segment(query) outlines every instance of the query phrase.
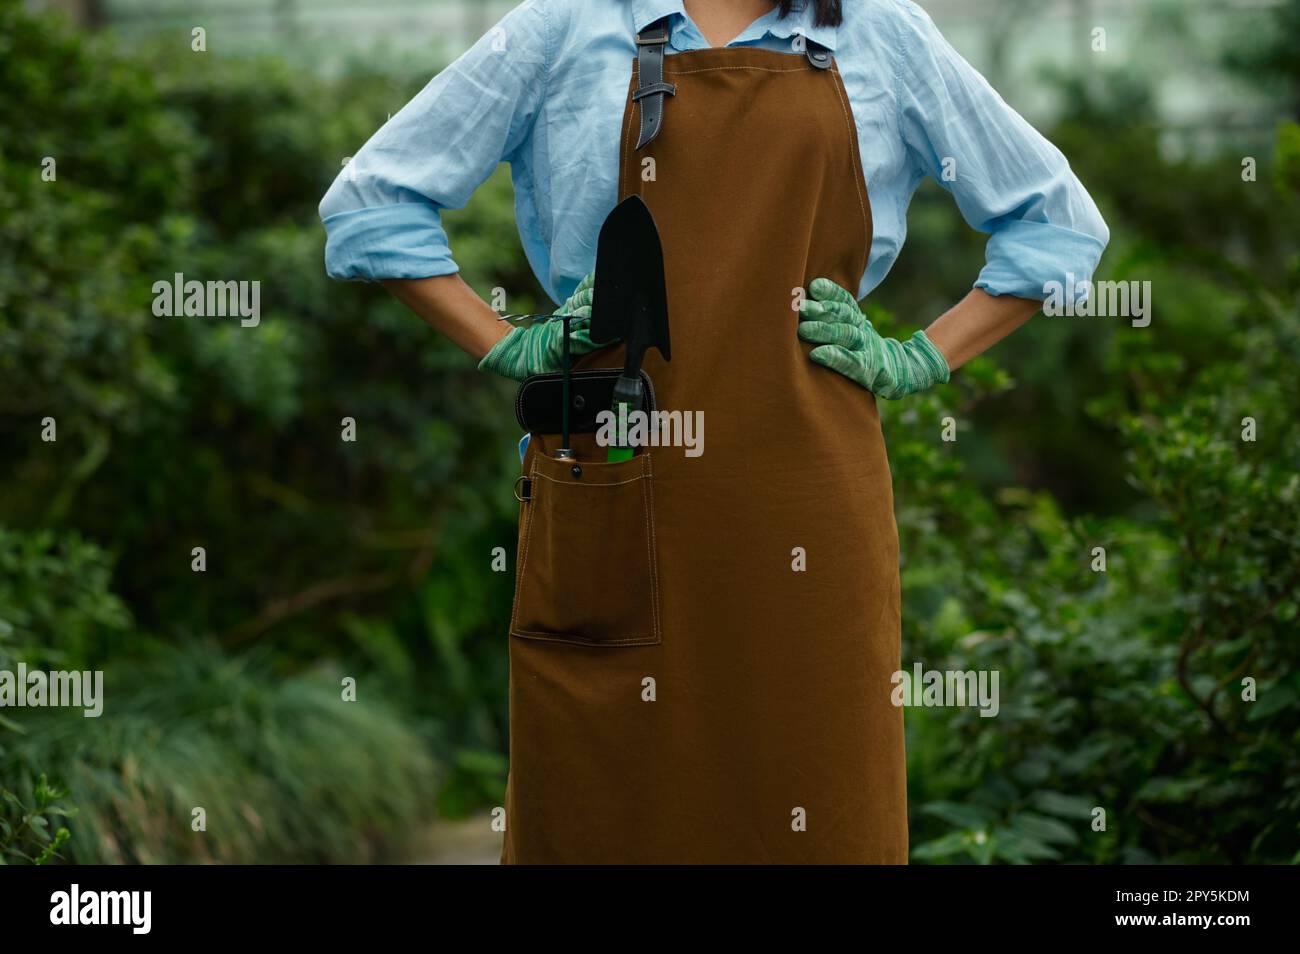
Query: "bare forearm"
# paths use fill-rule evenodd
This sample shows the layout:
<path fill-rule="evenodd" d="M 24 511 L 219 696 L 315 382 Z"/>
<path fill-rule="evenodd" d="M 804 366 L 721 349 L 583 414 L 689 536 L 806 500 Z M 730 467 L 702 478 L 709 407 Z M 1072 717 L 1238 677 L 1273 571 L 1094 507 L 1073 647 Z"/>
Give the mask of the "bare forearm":
<path fill-rule="evenodd" d="M 943 353 L 951 370 L 955 370 L 988 349 L 1025 323 L 1041 308 L 1042 302 L 1010 296 L 992 296 L 980 289 L 973 289 L 964 299 L 933 322 L 926 330 L 926 336 Z"/>
<path fill-rule="evenodd" d="M 495 312 L 456 274 L 429 278 L 387 280 L 382 283 L 392 294 L 429 325 L 444 335 L 477 361 L 482 359 L 496 342 L 511 329 L 509 325 L 498 320 Z"/>

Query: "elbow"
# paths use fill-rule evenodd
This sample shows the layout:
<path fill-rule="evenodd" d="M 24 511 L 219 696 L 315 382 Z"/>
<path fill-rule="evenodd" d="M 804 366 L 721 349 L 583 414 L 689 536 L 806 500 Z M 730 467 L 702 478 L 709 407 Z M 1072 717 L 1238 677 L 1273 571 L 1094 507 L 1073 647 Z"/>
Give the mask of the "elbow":
<path fill-rule="evenodd" d="M 318 204 L 318 214 L 323 224 L 333 215 L 354 210 L 360 207 L 356 190 L 347 179 L 348 168 L 346 165 L 332 183 Z"/>
<path fill-rule="evenodd" d="M 348 168 L 346 164 L 318 204 L 318 214 L 326 233 L 324 261 L 326 275 L 333 279 L 345 281 L 372 280 L 366 266 L 369 257 L 366 250 L 376 239 L 373 230 L 366 227 L 376 213 L 364 207 L 355 184 L 347 179 Z"/>
<path fill-rule="evenodd" d="M 363 208 L 345 208 L 341 211 L 330 211 L 323 219 L 327 235 L 325 254 L 326 273 L 334 279 L 370 281 L 432 277 L 457 271 L 438 212 L 431 203 L 398 202 Z M 322 212 L 331 208 L 327 201 L 322 201 Z"/>
<path fill-rule="evenodd" d="M 1099 258 L 1107 247 L 1111 236 L 1110 228 L 1092 196 L 1074 172 L 1069 169 L 1068 176 L 1056 207 L 1067 210 L 1066 219 L 1062 224 L 1091 238 L 1097 245 L 1097 254 Z"/>
<path fill-rule="evenodd" d="M 1098 209 L 1093 205 L 1093 214 L 1084 229 L 1098 244 L 1098 255 L 1103 254 L 1108 245 L 1111 235 L 1109 226 Z"/>

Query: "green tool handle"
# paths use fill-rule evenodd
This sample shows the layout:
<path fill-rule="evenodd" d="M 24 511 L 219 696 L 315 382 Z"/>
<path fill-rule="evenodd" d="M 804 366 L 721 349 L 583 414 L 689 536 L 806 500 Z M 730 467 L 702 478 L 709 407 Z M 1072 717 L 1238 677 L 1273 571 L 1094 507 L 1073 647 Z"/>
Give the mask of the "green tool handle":
<path fill-rule="evenodd" d="M 631 377 L 622 374 L 615 384 L 613 391 L 613 410 L 617 421 L 624 421 L 632 411 L 642 408 L 644 401 L 644 388 L 639 373 Z M 630 460 L 634 455 L 634 448 L 625 444 L 626 434 L 620 432 L 616 443 L 608 449 L 607 462 L 618 462 Z"/>
<path fill-rule="evenodd" d="M 562 372 L 562 449 L 567 452 L 570 447 L 570 383 L 571 361 L 570 326 L 570 316 L 565 315 L 562 319 L 562 349 L 563 363 Z"/>

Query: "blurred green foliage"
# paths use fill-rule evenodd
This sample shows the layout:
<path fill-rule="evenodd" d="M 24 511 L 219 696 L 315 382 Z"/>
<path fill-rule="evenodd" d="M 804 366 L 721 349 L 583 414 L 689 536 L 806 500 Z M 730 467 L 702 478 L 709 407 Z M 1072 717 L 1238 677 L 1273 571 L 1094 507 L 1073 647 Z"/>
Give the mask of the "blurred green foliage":
<path fill-rule="evenodd" d="M 0 788 L 30 794 L 45 767 L 82 809 L 64 853 L 78 860 L 361 858 L 357 833 L 384 835 L 499 798 L 504 763 L 506 664 L 501 649 L 511 584 L 508 574 L 485 573 L 493 546 L 513 546 L 514 500 L 483 489 L 510 485 L 513 434 L 507 385 L 489 380 L 376 287 L 340 286 L 325 278 L 317 203 L 345 157 L 419 87 L 411 78 L 355 71 L 337 81 L 313 78 L 273 60 L 229 61 L 180 48 L 125 51 L 103 38 L 87 38 L 5 0 L 0 9 L 0 303 L 0 487 L 0 652 L 35 668 L 104 668 L 108 698 L 102 719 L 67 721 L 11 709 L 0 732 Z M 462 266 L 476 286 L 509 288 L 524 311 L 537 293 L 514 236 L 509 177 L 495 177 L 462 224 Z M 199 280 L 260 280 L 262 321 L 253 329 L 228 320 L 154 318 L 152 284 L 178 272 Z M 250 740 L 223 728 L 222 685 L 248 698 L 259 731 Z M 315 671 L 324 663 L 358 679 L 357 703 L 343 703 Z M 207 806 L 208 838 L 191 836 L 188 803 Z M 191 549 L 207 552 L 206 573 L 191 571 Z M 356 419 L 357 441 L 342 441 L 344 417 Z M 56 160 L 54 181 L 42 177 L 45 156 Z M 273 754 L 295 753 L 281 769 Z"/>
<path fill-rule="evenodd" d="M 0 800 L 3 804 L 3 814 L 0 818 L 0 864 L 9 864 L 16 860 L 40 866 L 62 856 L 59 852 L 71 837 L 70 829 L 61 824 L 51 832 L 51 820 L 75 815 L 76 810 L 65 808 L 61 803 L 68 793 L 50 785 L 43 774 L 37 778 L 33 788 L 31 805 L 27 804 L 15 793 L 7 789 L 0 789 Z"/>
<path fill-rule="evenodd" d="M 91 720 L 75 710 L 0 711 L 0 852 L 12 861 L 337 861 L 387 857 L 416 825 L 501 802 L 505 770 L 506 631 L 513 575 L 489 571 L 493 547 L 514 551 L 516 463 L 510 385 L 490 379 L 376 287 L 326 280 L 316 205 L 341 163 L 424 79 L 360 70 L 327 80 L 267 59 L 239 61 L 81 36 L 0 3 L 0 524 L 0 664 L 105 671 L 105 715 Z M 913 859 L 943 862 L 1297 861 L 1300 854 L 1300 680 L 1294 632 L 1300 578 L 1298 381 L 1300 264 L 1295 127 L 1283 125 L 1254 182 L 1242 180 L 1242 155 L 1169 160 L 1142 84 L 1114 75 L 1086 85 L 1055 77 L 1071 107 L 1053 136 L 1103 207 L 1114 236 L 1100 278 L 1154 282 L 1154 320 L 1040 318 L 936 391 L 884 408 L 903 551 L 905 665 L 999 672 L 1002 704 L 995 720 L 965 708 L 907 712 Z M 982 261 L 982 246 L 937 187 L 917 197 L 908 248 L 871 310 L 884 329 L 914 329 L 963 294 Z M 500 170 L 449 223 L 465 279 L 482 292 L 501 286 L 518 312 L 544 304 L 518 245 L 508 176 Z M 262 323 L 253 329 L 228 319 L 153 317 L 151 285 L 179 271 L 188 278 L 261 281 Z M 1287 84 L 1286 54 L 1251 47 L 1252 62 L 1283 63 L 1269 81 Z M 357 702 L 340 701 L 340 683 L 357 679 Z M 192 547 L 206 549 L 206 572 L 191 570 Z M 947 416 L 957 420 L 956 442 L 938 439 Z M 357 441 L 342 441 L 343 418 L 356 419 Z M 1255 681 L 1258 702 L 1242 701 L 1242 679 Z M 57 179 L 42 178 L 43 158 L 57 159 Z"/>
<path fill-rule="evenodd" d="M 907 714 L 913 857 L 916 861 L 1257 863 L 1300 862 L 1300 652 L 1293 639 L 1300 593 L 1300 299 L 1300 196 L 1286 171 L 1293 124 L 1280 125 L 1276 163 L 1260 154 L 1255 176 L 1243 175 L 1245 155 L 1229 151 L 1196 160 L 1165 159 L 1157 120 L 1146 92 L 1118 73 L 1090 87 L 1058 76 L 1071 107 L 1052 136 L 1104 209 L 1113 238 L 1098 279 L 1152 281 L 1154 308 L 1149 328 L 1113 318 L 1039 318 L 991 354 L 1016 375 L 1013 389 L 984 363 L 962 371 L 948 389 L 885 411 L 904 552 L 904 658 L 933 669 L 998 670 L 1003 704 L 996 719 L 983 720 L 976 710 L 915 709 Z M 951 453 L 933 441 L 939 419 L 956 415 L 960 435 Z M 941 259 L 923 240 L 912 261 Z M 1096 547 L 1105 548 L 1106 572 L 1094 570 Z M 1284 21 L 1300 7 L 1293 2 L 1276 13 Z M 968 254 L 964 275 L 980 264 Z"/>

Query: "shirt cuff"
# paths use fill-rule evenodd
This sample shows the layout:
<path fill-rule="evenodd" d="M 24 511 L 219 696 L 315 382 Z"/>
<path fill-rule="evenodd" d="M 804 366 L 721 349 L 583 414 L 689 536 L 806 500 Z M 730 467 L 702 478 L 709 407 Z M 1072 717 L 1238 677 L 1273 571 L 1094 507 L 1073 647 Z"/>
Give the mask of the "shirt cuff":
<path fill-rule="evenodd" d="M 336 213 L 322 219 L 327 232 L 325 256 L 326 272 L 331 278 L 345 280 L 417 279 L 451 274 L 460 270 L 451 256 L 446 233 L 442 226 L 438 210 L 430 203 L 406 202 Z"/>
<path fill-rule="evenodd" d="M 986 246 L 986 264 L 974 285 L 992 295 L 1011 295 L 1043 302 L 1051 294 L 1050 283 L 1059 283 L 1061 288 L 1088 287 L 1107 243 L 1097 236 L 1046 223 L 1017 220 L 1005 224 L 993 234 Z"/>

